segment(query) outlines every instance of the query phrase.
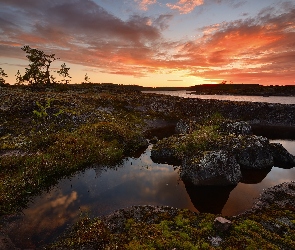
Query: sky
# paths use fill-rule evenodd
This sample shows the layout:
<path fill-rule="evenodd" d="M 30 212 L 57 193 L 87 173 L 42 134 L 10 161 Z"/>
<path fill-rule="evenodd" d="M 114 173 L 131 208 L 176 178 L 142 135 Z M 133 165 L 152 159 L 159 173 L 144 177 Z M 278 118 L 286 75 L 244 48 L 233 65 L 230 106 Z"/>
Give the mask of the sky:
<path fill-rule="evenodd" d="M 92 82 L 99 83 L 134 84 L 144 86 L 188 86 L 226 81 L 236 83 L 256 83 L 264 85 L 295 85 L 295 0 L 272 0 L 79 0 L 0 0 L 0 66 L 8 75 L 6 82 L 14 84 L 18 69 L 22 75 L 29 63 L 24 52 L 20 49 L 26 45 L 43 51 L 47 54 L 55 54 L 59 59 L 52 64 L 52 74 L 60 80 L 56 72 L 64 62 L 70 69 L 71 83 L 82 83 L 86 73 Z"/>

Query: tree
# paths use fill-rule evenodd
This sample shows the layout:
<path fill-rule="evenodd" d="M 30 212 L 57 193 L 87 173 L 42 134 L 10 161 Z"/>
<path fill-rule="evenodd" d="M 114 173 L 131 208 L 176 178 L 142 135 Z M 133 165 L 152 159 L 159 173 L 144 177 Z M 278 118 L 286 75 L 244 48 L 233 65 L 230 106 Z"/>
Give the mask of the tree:
<path fill-rule="evenodd" d="M 64 62 L 61 66 L 61 69 L 58 71 L 56 72 L 65 79 L 62 80 L 63 83 L 68 84 L 69 82 L 71 80 L 66 78 L 71 78 L 71 77 L 68 72 L 69 72 L 70 68 L 67 68 L 65 63 Z"/>
<path fill-rule="evenodd" d="M 51 84 L 50 78 L 51 79 L 49 70 L 51 63 L 58 59 L 57 57 L 56 59 L 55 54 L 46 55 L 43 51 L 37 49 L 33 49 L 29 46 L 23 46 L 22 50 L 27 53 L 26 57 L 28 58 L 30 62 L 29 66 L 26 70 L 25 75 L 21 78 L 25 81 L 27 81 L 31 84 Z"/>
<path fill-rule="evenodd" d="M 8 76 L 1 67 L 0 70 L 0 85 L 5 85 L 5 81 L 4 77 L 8 77 Z"/>
<path fill-rule="evenodd" d="M 90 80 L 89 76 L 88 76 L 86 72 L 84 79 L 84 82 L 81 83 L 91 83 Z"/>
<path fill-rule="evenodd" d="M 15 76 L 16 76 L 16 85 L 19 85 L 23 83 L 23 77 L 21 75 L 19 70 L 18 70 Z"/>

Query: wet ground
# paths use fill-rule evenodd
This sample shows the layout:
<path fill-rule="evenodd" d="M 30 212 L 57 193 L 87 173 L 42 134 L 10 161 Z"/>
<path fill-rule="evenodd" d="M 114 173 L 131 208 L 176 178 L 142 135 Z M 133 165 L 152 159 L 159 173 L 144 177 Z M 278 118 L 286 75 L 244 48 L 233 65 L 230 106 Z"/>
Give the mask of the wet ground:
<path fill-rule="evenodd" d="M 258 195 L 266 188 L 287 181 L 295 180 L 295 169 L 283 169 L 275 167 L 265 170 L 248 171 L 243 173 L 244 179 L 235 187 L 188 187 L 179 179 L 178 168 L 169 165 L 153 163 L 150 157 L 151 144 L 148 149 L 137 158 L 128 158 L 124 160 L 123 164 L 113 169 L 97 167 L 78 173 L 70 178 L 62 180 L 48 192 L 44 192 L 41 196 L 35 197 L 20 217 L 14 218 L 7 228 L 8 234 L 16 245 L 28 248 L 51 242 L 70 225 L 74 223 L 83 213 L 88 213 L 93 216 L 107 215 L 118 209 L 125 208 L 135 205 L 160 205 L 181 208 L 187 208 L 193 211 L 207 212 L 225 215 L 236 215 L 250 208 Z M 295 141 L 287 140 L 276 140 L 272 142 L 280 142 L 290 152 L 295 154 Z"/>

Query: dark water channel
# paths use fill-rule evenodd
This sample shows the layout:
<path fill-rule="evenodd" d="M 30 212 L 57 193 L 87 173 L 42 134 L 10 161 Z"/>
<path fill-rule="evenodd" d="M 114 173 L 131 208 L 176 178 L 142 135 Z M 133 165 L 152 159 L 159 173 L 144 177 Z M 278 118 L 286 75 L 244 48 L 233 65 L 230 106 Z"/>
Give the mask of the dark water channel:
<path fill-rule="evenodd" d="M 7 228 L 7 233 L 18 247 L 30 248 L 50 242 L 78 219 L 82 212 L 88 212 L 93 216 L 99 216 L 111 213 L 115 210 L 129 207 L 133 205 L 160 205 L 181 208 L 187 208 L 193 211 L 220 213 L 224 215 L 236 215 L 250 208 L 255 200 L 263 189 L 287 181 L 295 180 L 295 169 L 283 169 L 275 167 L 266 171 L 250 171 L 244 173 L 244 179 L 236 187 L 214 188 L 188 188 L 179 178 L 178 170 L 169 165 L 153 163 L 150 157 L 151 145 L 147 150 L 138 158 L 129 158 L 124 160 L 123 164 L 113 169 L 93 168 L 77 174 L 69 179 L 64 179 L 49 191 L 33 199 L 30 205 L 18 218 L 14 218 Z M 295 140 L 273 140 L 273 142 L 280 142 L 290 153 L 295 154 Z"/>

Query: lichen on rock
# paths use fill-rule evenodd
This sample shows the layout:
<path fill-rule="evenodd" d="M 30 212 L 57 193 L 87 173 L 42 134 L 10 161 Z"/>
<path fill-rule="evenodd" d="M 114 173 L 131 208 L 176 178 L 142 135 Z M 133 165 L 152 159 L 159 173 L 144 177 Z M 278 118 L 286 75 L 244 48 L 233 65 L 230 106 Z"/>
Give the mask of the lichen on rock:
<path fill-rule="evenodd" d="M 181 178 L 187 182 L 196 185 L 236 185 L 241 178 L 241 169 L 268 169 L 275 165 L 283 167 L 291 167 L 295 166 L 295 157 L 288 152 L 282 145 L 270 143 L 267 137 L 253 135 L 251 127 L 247 122 L 241 121 L 231 121 L 227 120 L 223 121 L 218 124 L 208 125 L 200 125 L 196 126 L 193 122 L 189 123 L 182 120 L 177 123 L 177 129 L 180 135 L 174 135 L 159 141 L 154 145 L 151 154 L 152 159 L 157 162 L 173 163 L 176 159 L 181 165 Z"/>
<path fill-rule="evenodd" d="M 240 167 L 235 158 L 229 152 L 220 150 L 221 151 L 213 151 L 207 152 L 203 158 L 197 163 L 192 159 L 183 159 L 180 175 L 182 179 L 195 185 L 203 185 L 201 186 L 210 185 L 222 186 L 229 185 L 236 185 L 240 181 L 241 177 L 241 172 Z"/>

